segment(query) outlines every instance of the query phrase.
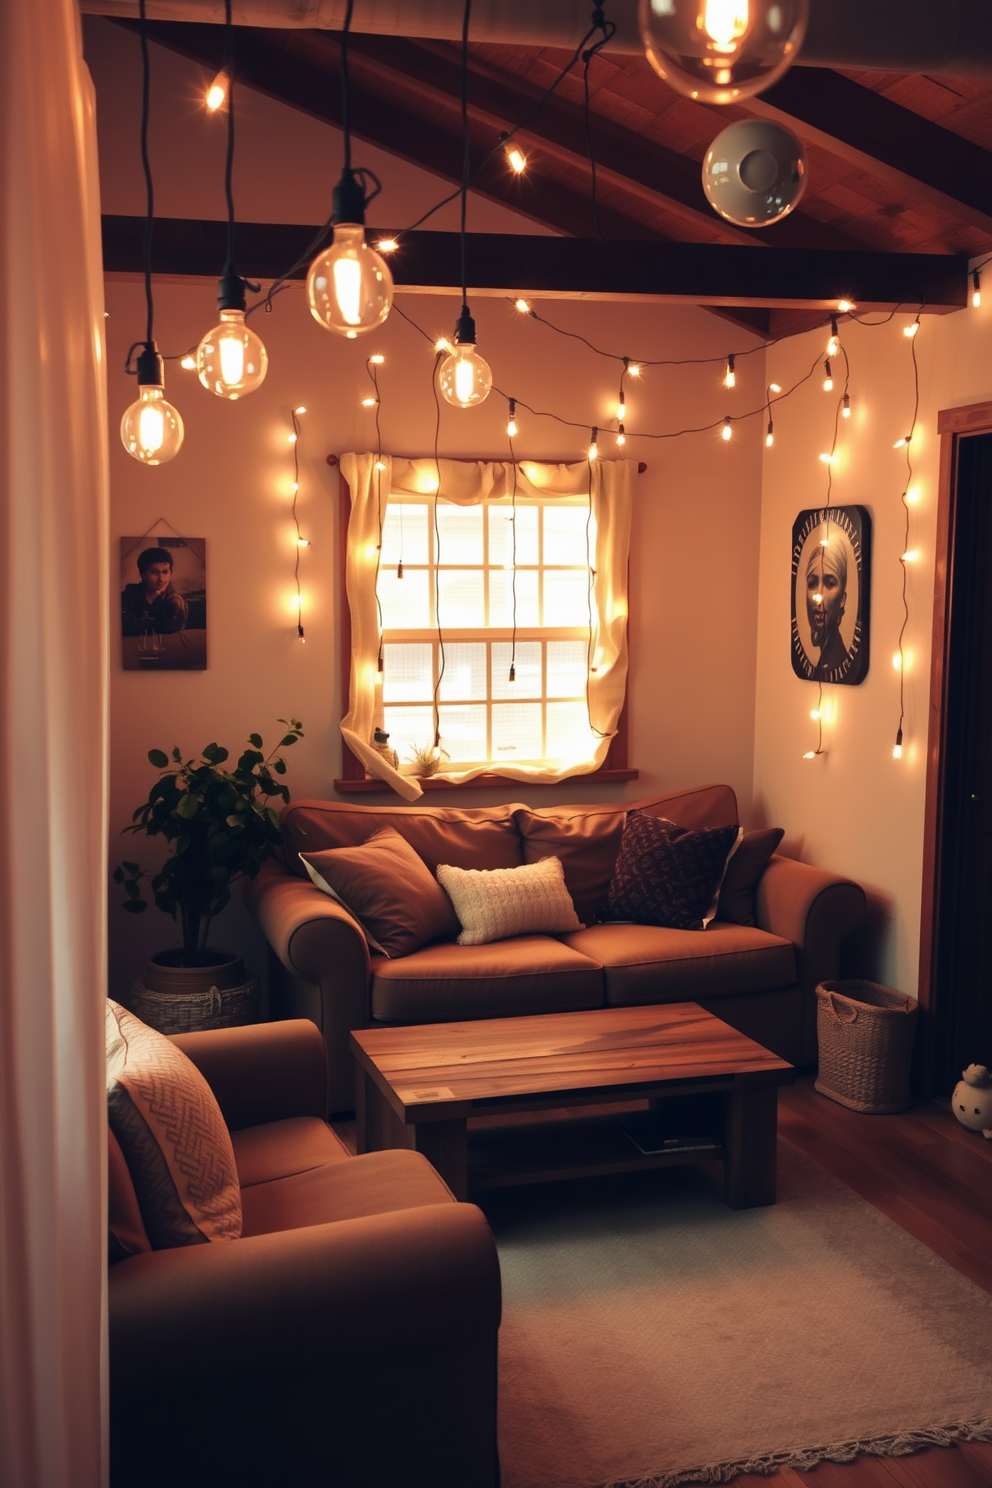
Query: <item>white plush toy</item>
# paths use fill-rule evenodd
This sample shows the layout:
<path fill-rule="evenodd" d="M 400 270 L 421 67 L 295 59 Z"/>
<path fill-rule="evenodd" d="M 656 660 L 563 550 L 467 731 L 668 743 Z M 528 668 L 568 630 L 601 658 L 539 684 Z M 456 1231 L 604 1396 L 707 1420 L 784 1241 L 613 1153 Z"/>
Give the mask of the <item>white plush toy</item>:
<path fill-rule="evenodd" d="M 985 1138 L 992 1139 L 992 1076 L 986 1066 L 971 1064 L 963 1072 L 963 1078 L 955 1087 L 952 1098 L 952 1108 L 955 1116 L 962 1125 L 974 1131 L 981 1131 Z"/>

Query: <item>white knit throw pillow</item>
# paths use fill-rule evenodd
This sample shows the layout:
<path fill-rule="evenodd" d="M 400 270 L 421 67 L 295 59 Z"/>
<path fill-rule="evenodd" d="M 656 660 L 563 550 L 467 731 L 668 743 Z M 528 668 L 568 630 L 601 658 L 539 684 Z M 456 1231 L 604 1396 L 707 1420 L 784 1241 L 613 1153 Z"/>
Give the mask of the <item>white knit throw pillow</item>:
<path fill-rule="evenodd" d="M 437 879 L 450 897 L 463 929 L 456 940 L 463 945 L 478 945 L 528 933 L 576 931 L 585 928 L 578 919 L 570 896 L 565 886 L 562 865 L 557 857 L 549 856 L 536 863 L 514 868 L 487 870 L 462 869 L 442 864 L 437 867 Z"/>

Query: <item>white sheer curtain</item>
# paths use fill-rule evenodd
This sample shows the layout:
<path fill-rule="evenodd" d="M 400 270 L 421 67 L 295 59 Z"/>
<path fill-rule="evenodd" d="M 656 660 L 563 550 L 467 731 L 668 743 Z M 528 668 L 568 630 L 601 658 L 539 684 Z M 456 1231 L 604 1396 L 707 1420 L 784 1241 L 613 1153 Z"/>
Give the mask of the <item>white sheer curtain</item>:
<path fill-rule="evenodd" d="M 423 495 L 439 490 L 444 499 L 466 506 L 509 495 L 514 479 L 509 463 L 476 461 L 380 458 L 372 454 L 346 454 L 341 457 L 341 472 L 349 487 L 351 501 L 346 568 L 346 584 L 352 631 L 352 663 L 348 713 L 340 725 L 344 740 L 369 773 L 387 782 L 405 800 L 415 800 L 424 793 L 417 780 L 395 769 L 371 747 L 373 729 L 381 720 L 381 678 L 377 670 L 379 638 L 375 588 L 379 528 L 389 493 Z M 517 780 L 543 784 L 595 771 L 604 761 L 624 702 L 627 668 L 627 570 L 631 517 L 632 461 L 605 461 L 550 464 L 527 460 L 517 466 L 515 479 L 518 498 L 590 495 L 596 534 L 593 595 L 595 619 L 590 649 L 594 666 L 588 685 L 590 723 L 598 738 L 593 752 L 582 758 L 549 766 L 500 765 L 499 774 Z M 436 778 L 463 784 L 491 767 L 481 766 L 464 771 L 439 771 Z"/>
<path fill-rule="evenodd" d="M 103 336 L 103 296 L 94 106 L 73 0 L 0 0 L 0 670 L 0 732 L 5 790 L 0 868 L 0 1482 L 7 1488 L 98 1488 L 106 1481 L 104 1328 L 106 1152 L 102 1025 L 105 976 L 107 629 L 107 439 Z"/>

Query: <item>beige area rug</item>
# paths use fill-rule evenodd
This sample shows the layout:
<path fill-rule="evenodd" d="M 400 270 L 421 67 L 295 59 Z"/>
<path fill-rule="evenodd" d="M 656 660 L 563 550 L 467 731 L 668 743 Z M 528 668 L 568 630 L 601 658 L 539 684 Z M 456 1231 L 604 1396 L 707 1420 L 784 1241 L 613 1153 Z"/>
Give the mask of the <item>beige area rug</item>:
<path fill-rule="evenodd" d="M 779 1203 L 769 1208 L 730 1212 L 704 1171 L 692 1168 L 493 1193 L 484 1197 L 500 1253 L 505 1302 L 500 1341 L 500 1429 L 503 1488 L 664 1488 L 688 1482 L 725 1482 L 740 1472 L 810 1467 L 823 1460 L 848 1461 L 860 1452 L 892 1456 L 959 1439 L 992 1440 L 992 1298 L 783 1141 L 779 1156 Z"/>

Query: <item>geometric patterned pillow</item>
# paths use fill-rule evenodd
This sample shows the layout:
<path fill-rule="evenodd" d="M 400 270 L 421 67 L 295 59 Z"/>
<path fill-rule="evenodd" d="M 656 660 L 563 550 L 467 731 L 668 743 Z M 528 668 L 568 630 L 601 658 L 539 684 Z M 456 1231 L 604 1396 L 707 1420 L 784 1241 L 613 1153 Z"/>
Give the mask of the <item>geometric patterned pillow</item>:
<path fill-rule="evenodd" d="M 108 1121 L 127 1162 L 149 1241 L 155 1250 L 239 1238 L 242 1225 L 241 1197 L 231 1139 L 216 1100 L 202 1074 L 174 1044 L 108 998 L 106 1016 Z"/>
<path fill-rule="evenodd" d="M 610 888 L 600 916 L 604 920 L 623 920 L 678 929 L 703 930 L 714 916 L 727 864 L 744 833 L 736 826 L 694 830 L 684 829 L 667 820 L 632 811 L 627 818 Z"/>

